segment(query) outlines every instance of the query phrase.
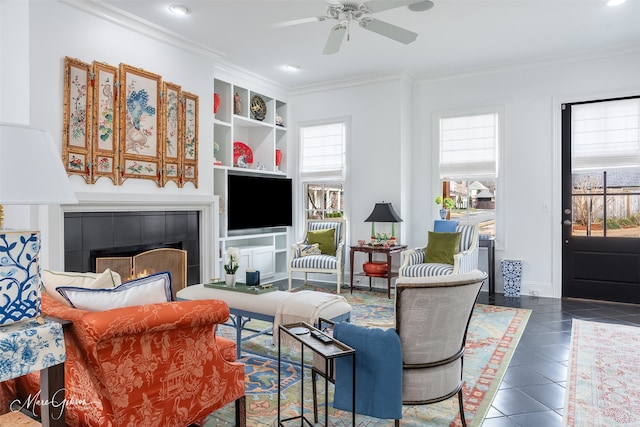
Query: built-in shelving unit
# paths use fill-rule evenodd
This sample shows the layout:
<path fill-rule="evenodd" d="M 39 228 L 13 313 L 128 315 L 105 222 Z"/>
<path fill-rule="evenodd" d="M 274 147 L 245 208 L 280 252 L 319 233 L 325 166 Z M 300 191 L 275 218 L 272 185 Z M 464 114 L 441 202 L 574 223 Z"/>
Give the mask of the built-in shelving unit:
<path fill-rule="evenodd" d="M 214 157 L 214 193 L 219 196 L 220 205 L 219 226 L 220 234 L 219 238 L 220 272 L 224 278 L 225 251 L 229 247 L 239 247 L 242 256 L 240 268 L 237 273 L 239 281 L 244 281 L 246 269 L 253 268 L 261 271 L 261 280 L 285 277 L 287 271 L 288 245 L 289 230 L 285 228 L 249 234 L 229 234 L 227 213 L 228 179 L 229 173 L 240 172 L 268 176 L 286 176 L 287 166 L 287 104 L 283 101 L 254 90 L 220 79 L 214 79 L 214 92 L 220 97 L 220 104 L 214 116 Z M 234 155 L 234 142 L 246 144 L 251 150 L 254 161 L 246 164 L 236 161 Z M 258 120 L 251 110 L 253 97 L 260 97 L 266 106 L 266 113 L 263 120 Z M 276 165 L 276 149 L 281 152 L 281 164 Z"/>

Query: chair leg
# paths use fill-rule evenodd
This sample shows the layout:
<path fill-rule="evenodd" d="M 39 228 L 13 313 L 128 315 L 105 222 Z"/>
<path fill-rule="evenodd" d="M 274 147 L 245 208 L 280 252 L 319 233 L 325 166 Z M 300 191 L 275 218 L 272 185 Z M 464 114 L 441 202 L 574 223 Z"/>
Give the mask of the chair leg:
<path fill-rule="evenodd" d="M 458 393 L 458 397 L 461 422 L 462 422 L 462 426 L 465 427 L 467 426 L 465 417 L 464 413 L 463 402 L 462 393 L 462 389 L 460 389 Z"/>
<path fill-rule="evenodd" d="M 316 382 L 317 378 L 317 374 L 315 370 L 312 370 L 312 386 L 313 402 L 314 422 L 318 424 L 318 411 L 317 392 L 317 386 Z"/>
<path fill-rule="evenodd" d="M 235 409 L 236 427 L 246 427 L 246 396 L 242 396 L 235 401 Z"/>
<path fill-rule="evenodd" d="M 396 419 L 395 422 L 395 427 L 399 427 L 400 423 L 400 420 Z"/>

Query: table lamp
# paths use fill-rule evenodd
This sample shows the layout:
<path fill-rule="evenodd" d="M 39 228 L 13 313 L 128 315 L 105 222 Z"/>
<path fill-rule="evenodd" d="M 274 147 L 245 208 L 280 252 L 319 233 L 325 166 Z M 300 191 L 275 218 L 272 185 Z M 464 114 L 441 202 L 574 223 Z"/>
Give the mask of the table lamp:
<path fill-rule="evenodd" d="M 391 240 L 395 239 L 395 230 L 394 226 L 396 222 L 402 222 L 402 220 L 396 212 L 393 207 L 391 203 L 381 202 L 383 203 L 376 203 L 373 210 L 367 219 L 365 219 L 365 222 L 372 222 L 372 226 L 371 233 L 372 239 L 375 239 L 375 222 L 392 222 Z"/>
<path fill-rule="evenodd" d="M 50 133 L 42 129 L 18 124 L 0 123 L 0 326 L 22 320 L 34 318 L 40 314 L 40 273 L 39 264 L 40 232 L 31 230 L 14 230 L 4 229 L 4 212 L 2 204 L 31 205 L 68 204 L 77 202 L 53 139 Z"/>

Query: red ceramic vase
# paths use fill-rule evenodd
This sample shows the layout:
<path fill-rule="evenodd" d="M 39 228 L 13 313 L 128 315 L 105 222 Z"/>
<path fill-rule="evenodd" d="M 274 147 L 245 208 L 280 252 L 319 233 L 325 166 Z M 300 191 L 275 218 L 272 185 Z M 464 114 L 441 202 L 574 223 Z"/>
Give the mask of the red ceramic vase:
<path fill-rule="evenodd" d="M 275 152 L 275 161 L 276 167 L 279 167 L 281 163 L 282 157 L 283 155 L 282 150 L 278 149 L 276 149 Z"/>
<path fill-rule="evenodd" d="M 214 94 L 214 114 L 217 113 L 221 103 L 221 100 L 219 94 L 215 93 Z"/>

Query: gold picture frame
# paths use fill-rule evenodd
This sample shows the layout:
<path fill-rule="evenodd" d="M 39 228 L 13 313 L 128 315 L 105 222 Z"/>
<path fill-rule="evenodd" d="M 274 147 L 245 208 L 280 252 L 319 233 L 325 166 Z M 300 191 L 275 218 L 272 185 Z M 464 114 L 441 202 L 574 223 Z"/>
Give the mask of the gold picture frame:
<path fill-rule="evenodd" d="M 137 178 L 154 180 L 158 186 L 162 186 L 161 165 L 164 148 L 162 142 L 162 118 L 160 100 L 162 81 L 161 76 L 147 71 L 124 64 L 120 64 L 119 73 L 120 83 L 119 87 L 120 139 L 119 149 L 120 167 L 119 182 L 121 183 L 128 178 Z"/>
<path fill-rule="evenodd" d="M 93 85 L 94 89 L 93 110 L 92 144 L 92 178 L 90 182 L 94 183 L 101 177 L 110 178 L 114 184 L 118 185 L 118 147 L 119 135 L 118 93 L 119 87 L 118 68 L 101 62 L 93 61 Z"/>
<path fill-rule="evenodd" d="M 91 146 L 90 141 L 92 108 L 93 84 L 91 65 L 71 57 L 65 57 L 64 64 L 64 112 L 62 160 L 66 171 L 70 175 L 81 175 L 87 183 L 91 183 Z"/>
<path fill-rule="evenodd" d="M 192 182 L 197 189 L 198 186 L 198 120 L 199 98 L 195 94 L 183 91 L 183 138 L 184 142 L 183 149 L 183 160 L 182 179 L 181 188 L 188 182 Z"/>
<path fill-rule="evenodd" d="M 181 107 L 182 91 L 180 86 L 169 82 L 164 82 L 162 94 L 163 118 L 163 133 L 164 153 L 162 171 L 163 180 L 161 185 L 165 186 L 169 182 L 175 182 L 176 186 L 181 186 L 180 173 L 184 151 L 183 126 L 183 110 Z"/>

